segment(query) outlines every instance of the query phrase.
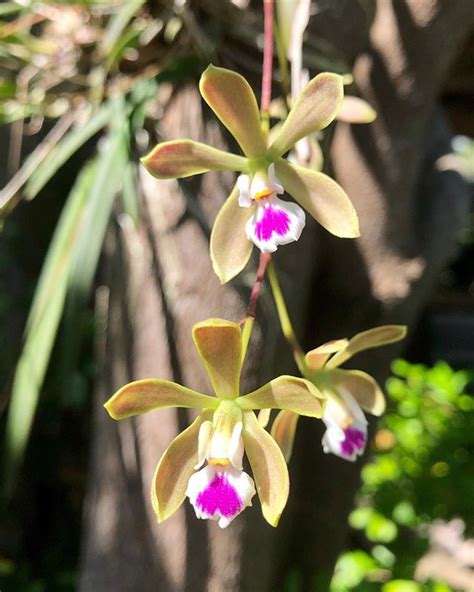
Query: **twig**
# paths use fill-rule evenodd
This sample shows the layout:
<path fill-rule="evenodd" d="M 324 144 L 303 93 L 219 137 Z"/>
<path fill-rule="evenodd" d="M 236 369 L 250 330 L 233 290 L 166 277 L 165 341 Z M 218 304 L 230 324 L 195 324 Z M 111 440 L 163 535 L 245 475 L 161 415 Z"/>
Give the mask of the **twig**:
<path fill-rule="evenodd" d="M 40 144 L 36 148 L 30 155 L 23 165 L 7 184 L 0 193 L 0 211 L 2 217 L 13 209 L 21 199 L 19 192 L 21 188 L 26 182 L 34 171 L 48 155 L 58 142 L 68 130 L 78 116 L 78 109 L 67 113 L 62 116 Z"/>

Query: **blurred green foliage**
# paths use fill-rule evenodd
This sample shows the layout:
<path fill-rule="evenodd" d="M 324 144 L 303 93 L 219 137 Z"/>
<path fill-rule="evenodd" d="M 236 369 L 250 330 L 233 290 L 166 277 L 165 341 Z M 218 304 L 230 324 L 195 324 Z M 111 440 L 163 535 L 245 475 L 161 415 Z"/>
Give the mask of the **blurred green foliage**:
<path fill-rule="evenodd" d="M 447 584 L 434 582 L 421 585 L 413 580 L 416 563 L 428 549 L 428 527 L 436 519 L 448 520 L 460 516 L 468 526 L 467 534 L 472 536 L 474 524 L 474 397 L 466 392 L 471 377 L 468 372 L 455 371 L 441 361 L 431 368 L 397 359 L 393 365 L 394 376 L 387 382 L 387 391 L 391 403 L 389 410 L 380 422 L 374 439 L 373 460 L 362 469 L 362 483 L 356 508 L 348 518 L 353 531 L 354 549 L 342 554 L 338 560 L 330 592 L 345 592 L 351 590 L 359 592 L 450 592 Z"/>
<path fill-rule="evenodd" d="M 0 123 L 10 123 L 10 141 L 8 168 L 16 172 L 0 193 L 0 222 L 3 232 L 11 230 L 9 216 L 21 201 L 41 199 L 43 189 L 63 172 L 70 158 L 82 163 L 63 202 L 63 208 L 52 235 L 30 308 L 21 351 L 7 396 L 9 400 L 2 457 L 2 492 L 6 499 L 12 499 L 36 415 L 40 395 L 60 328 L 63 335 L 60 359 L 65 392 L 77 372 L 77 362 L 88 317 L 89 300 L 100 255 L 110 221 L 126 215 L 135 224 L 140 214 L 140 191 L 138 179 L 138 161 L 148 142 L 155 142 L 161 106 L 158 95 L 161 83 L 178 82 L 201 71 L 203 66 L 193 50 L 188 34 L 180 24 L 184 9 L 166 2 L 147 3 L 143 0 L 98 0 L 86 2 L 7 2 L 0 7 Z M 22 157 L 23 135 L 40 133 L 35 149 Z M 172 32 L 168 26 L 170 22 L 175 22 Z"/>

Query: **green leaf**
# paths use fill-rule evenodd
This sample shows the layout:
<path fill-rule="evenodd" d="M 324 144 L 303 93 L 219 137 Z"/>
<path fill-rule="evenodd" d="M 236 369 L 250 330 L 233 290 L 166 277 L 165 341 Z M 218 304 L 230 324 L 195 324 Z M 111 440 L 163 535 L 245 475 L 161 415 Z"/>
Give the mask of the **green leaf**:
<path fill-rule="evenodd" d="M 369 523 L 372 516 L 374 512 L 373 508 L 369 507 L 361 507 L 353 510 L 349 516 L 349 523 L 352 528 L 357 529 L 365 529 Z"/>
<path fill-rule="evenodd" d="M 40 392 L 62 314 L 66 295 L 67 284 L 73 250 L 83 226 L 85 204 L 93 178 L 94 168 L 90 163 L 83 170 L 76 181 L 67 200 L 53 236 L 35 293 L 27 324 L 22 352 L 15 371 L 6 428 L 5 447 L 5 472 L 6 492 L 11 493 L 29 436 Z"/>
<path fill-rule="evenodd" d="M 415 582 L 408 580 L 397 579 L 387 583 L 382 586 L 382 592 L 420 592 L 424 589 L 420 585 Z"/>
<path fill-rule="evenodd" d="M 0 99 L 14 98 L 16 95 L 16 85 L 12 82 L 4 79 L 0 79 Z M 1 9 L 1 4 L 0 7 Z"/>
<path fill-rule="evenodd" d="M 134 15 L 141 7 L 145 2 L 145 0 L 129 0 L 122 3 L 122 5 L 116 13 L 111 18 L 104 32 L 100 45 L 100 49 L 103 55 L 108 55 L 113 49 L 119 40 L 125 28 Z"/>
<path fill-rule="evenodd" d="M 134 162 L 130 161 L 124 166 L 122 190 L 121 194 L 122 204 L 125 214 L 127 214 L 136 225 L 138 224 L 140 217 L 140 198 L 138 185 L 137 166 Z"/>
<path fill-rule="evenodd" d="M 377 563 L 372 557 L 365 552 L 360 550 L 348 552 L 340 556 L 337 562 L 333 579 L 331 583 L 331 591 L 344 592 L 359 585 L 370 572 L 377 568 Z"/>
<path fill-rule="evenodd" d="M 19 4 L 16 2 L 5 2 L 1 4 L 0 5 L 0 16 L 2 17 L 6 15 L 12 14 L 24 10 L 24 6 Z"/>
<path fill-rule="evenodd" d="M 92 185 L 88 196 L 84 227 L 74 253 L 68 287 L 68 296 L 65 313 L 62 351 L 65 377 L 73 371 L 79 353 L 84 313 L 93 282 L 115 199 L 121 186 L 128 162 L 129 134 L 127 117 L 128 111 L 122 99 L 118 98 L 114 104 L 113 126 L 102 144 Z"/>
<path fill-rule="evenodd" d="M 393 541 L 397 537 L 398 531 L 396 524 L 391 520 L 386 518 L 381 514 L 375 511 L 374 511 L 370 517 L 369 521 L 365 530 L 365 534 L 370 541 L 377 542 L 388 543 Z"/>
<path fill-rule="evenodd" d="M 112 103 L 107 103 L 102 106 L 88 121 L 83 127 L 78 127 L 69 132 L 56 146 L 38 168 L 30 177 L 25 187 L 25 197 L 29 200 L 33 199 L 52 177 L 84 143 L 107 125 L 111 118 L 112 110 Z"/>

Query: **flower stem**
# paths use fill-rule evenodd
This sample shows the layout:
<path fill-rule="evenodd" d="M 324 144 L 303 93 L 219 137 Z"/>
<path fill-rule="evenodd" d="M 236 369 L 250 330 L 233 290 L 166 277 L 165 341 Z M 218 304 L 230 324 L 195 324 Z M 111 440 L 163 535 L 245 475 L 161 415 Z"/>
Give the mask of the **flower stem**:
<path fill-rule="evenodd" d="M 241 321 L 242 331 L 242 361 L 244 360 L 253 328 L 256 314 L 256 309 L 261 290 L 261 286 L 264 278 L 267 267 L 271 260 L 271 253 L 261 253 L 255 281 L 253 285 L 245 318 Z"/>
<path fill-rule="evenodd" d="M 261 106 L 262 130 L 266 136 L 268 135 L 270 119 L 269 118 L 269 107 L 271 99 L 273 63 L 273 52 L 274 0 L 263 0 L 264 24 L 264 45 L 263 54 L 262 77 Z M 256 313 L 256 308 L 267 266 L 271 260 L 271 254 L 267 253 L 261 253 L 257 272 L 255 282 L 252 288 L 250 298 L 245 317 L 241 322 L 242 332 L 242 361 L 244 360 L 252 332 Z"/>
<path fill-rule="evenodd" d="M 291 322 L 283 295 L 275 269 L 274 265 L 271 261 L 268 267 L 268 276 L 277 310 L 280 321 L 282 331 L 292 350 L 295 361 L 302 375 L 305 376 L 307 371 L 304 352 L 296 336 L 293 326 Z"/>
<path fill-rule="evenodd" d="M 273 60 L 273 30 L 274 4 L 273 0 L 263 0 L 264 20 L 264 46 L 263 55 L 262 78 L 261 105 L 261 114 L 263 131 L 267 134 L 269 130 L 269 107 L 271 99 Z"/>

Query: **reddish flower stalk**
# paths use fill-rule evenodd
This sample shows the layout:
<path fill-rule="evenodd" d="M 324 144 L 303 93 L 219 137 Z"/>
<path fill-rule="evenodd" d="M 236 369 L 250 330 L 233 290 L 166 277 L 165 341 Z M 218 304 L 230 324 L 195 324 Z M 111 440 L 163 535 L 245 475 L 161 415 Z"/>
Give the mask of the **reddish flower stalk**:
<path fill-rule="evenodd" d="M 263 281 L 266 271 L 268 265 L 271 260 L 271 253 L 262 252 L 260 255 L 259 264 L 254 285 L 253 285 L 246 314 L 246 318 L 255 318 L 256 314 L 256 309 L 261 290 L 261 285 Z"/>
<path fill-rule="evenodd" d="M 262 74 L 261 110 L 262 113 L 267 113 L 268 111 L 271 99 L 272 73 L 273 63 L 273 15 L 274 11 L 273 0 L 263 0 L 264 20 L 264 48 Z"/>
<path fill-rule="evenodd" d="M 273 0 L 263 0 L 264 22 L 264 42 L 262 74 L 261 111 L 263 118 L 268 117 L 268 112 L 271 99 L 272 76 L 273 64 L 273 27 L 274 5 Z M 249 328 L 248 339 L 252 330 L 253 322 L 256 315 L 256 309 L 261 290 L 261 286 L 266 272 L 266 269 L 271 260 L 271 253 L 262 252 L 260 255 L 259 264 L 254 284 L 251 293 L 245 317 L 240 324 L 244 332 L 247 324 L 249 324 Z M 244 350 L 247 346 L 248 340 L 244 338 Z"/>

